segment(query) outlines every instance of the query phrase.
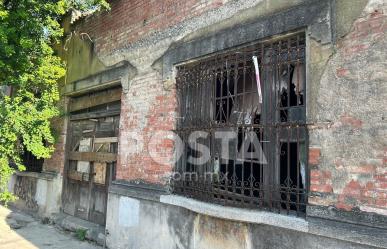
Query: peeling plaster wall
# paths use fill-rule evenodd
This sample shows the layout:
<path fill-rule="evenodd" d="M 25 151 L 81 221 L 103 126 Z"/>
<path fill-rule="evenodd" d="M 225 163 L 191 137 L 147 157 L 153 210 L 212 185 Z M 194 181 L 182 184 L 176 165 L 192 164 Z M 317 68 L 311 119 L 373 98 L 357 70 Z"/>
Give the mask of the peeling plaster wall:
<path fill-rule="evenodd" d="M 329 58 L 319 82 L 316 86 L 316 110 L 309 113 L 311 119 L 321 123 L 328 123 L 329 125 L 321 129 L 317 129 L 310 132 L 310 144 L 313 149 L 310 154 L 311 172 L 311 190 L 317 193 L 310 198 L 309 202 L 318 205 L 332 205 L 348 211 L 352 209 L 379 213 L 387 216 L 387 123 L 386 119 L 387 107 L 387 76 L 386 71 L 387 51 L 387 8 L 385 1 L 370 1 L 361 15 L 353 24 L 349 33 L 338 41 L 335 53 Z"/>
<path fill-rule="evenodd" d="M 67 64 L 66 83 L 70 83 L 76 80 L 80 79 L 85 78 L 94 74 L 102 71 L 106 68 L 104 65 L 93 52 L 94 50 L 94 45 L 92 41 L 88 35 L 80 33 L 73 32 L 65 37 L 63 48 L 66 51 L 63 51 L 64 59 Z"/>

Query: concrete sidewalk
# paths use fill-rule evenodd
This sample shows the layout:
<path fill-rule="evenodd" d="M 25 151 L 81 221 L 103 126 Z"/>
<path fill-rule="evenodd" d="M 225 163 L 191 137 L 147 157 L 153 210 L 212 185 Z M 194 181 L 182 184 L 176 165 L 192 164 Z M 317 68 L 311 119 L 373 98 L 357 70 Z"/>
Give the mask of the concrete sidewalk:
<path fill-rule="evenodd" d="M 51 225 L 46 225 L 26 214 L 17 211 L 13 211 L 0 205 L 0 249 L 37 249 L 35 248 L 44 249 L 99 249 L 103 248 L 94 244 L 84 241 L 83 242 L 76 239 L 73 234 L 58 229 Z"/>

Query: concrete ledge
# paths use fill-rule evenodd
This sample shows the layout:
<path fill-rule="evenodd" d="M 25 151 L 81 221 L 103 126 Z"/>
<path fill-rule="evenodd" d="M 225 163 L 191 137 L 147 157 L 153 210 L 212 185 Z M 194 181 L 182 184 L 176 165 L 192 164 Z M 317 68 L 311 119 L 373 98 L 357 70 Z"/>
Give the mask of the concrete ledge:
<path fill-rule="evenodd" d="M 387 248 L 387 230 L 373 227 L 369 227 L 362 224 L 353 224 L 340 221 L 335 221 L 319 218 L 307 217 L 307 220 L 300 218 L 267 212 L 263 211 L 221 206 L 200 201 L 176 195 L 161 195 L 160 198 L 161 203 L 182 207 L 197 213 L 223 219 L 239 222 L 245 222 L 249 223 L 267 225 L 315 235 L 335 239 L 363 245 L 368 247 Z"/>
<path fill-rule="evenodd" d="M 337 221 L 335 221 L 317 218 L 308 218 L 309 225 L 309 229 L 308 233 L 320 236 L 331 238 L 358 244 L 364 245 L 368 247 L 387 248 L 387 230 L 365 226 L 366 225 L 358 225 Z"/>
<path fill-rule="evenodd" d="M 301 218 L 272 213 L 264 211 L 260 211 L 238 208 L 230 207 L 226 207 L 218 205 L 212 204 L 207 203 L 184 197 L 173 195 L 160 195 L 160 202 L 163 203 L 186 208 L 197 213 L 219 218 L 229 220 L 251 223 L 269 225 L 302 232 L 309 232 L 309 225 L 307 221 Z"/>
<path fill-rule="evenodd" d="M 128 91 L 129 87 L 129 79 L 133 78 L 137 73 L 137 71 L 128 61 L 118 62 L 117 64 L 107 68 L 105 71 L 99 72 L 94 75 L 72 82 L 66 85 L 60 89 L 60 92 L 67 96 L 77 96 L 93 91 L 106 89 L 112 87 L 121 85 L 124 92 Z"/>
<path fill-rule="evenodd" d="M 378 228 L 387 230 L 387 216 L 382 215 L 375 213 L 360 211 L 361 210 L 355 211 L 356 210 L 350 211 L 343 211 L 331 206 L 327 207 L 310 205 L 307 208 L 307 217 L 312 218 L 317 218 L 331 220 L 340 222 L 351 223 L 357 225 L 362 225 L 370 227 Z"/>
<path fill-rule="evenodd" d="M 110 186 L 108 191 L 112 194 L 115 194 L 130 197 L 147 200 L 159 202 L 161 197 L 159 196 L 164 195 L 168 193 L 164 190 L 160 188 L 147 186 L 137 185 L 139 184 L 135 185 L 128 183 L 124 182 L 114 181 Z"/>
<path fill-rule="evenodd" d="M 42 172 L 40 173 L 36 172 L 18 171 L 14 173 L 17 176 L 30 177 L 40 179 L 48 180 L 52 180 L 57 177 L 58 174 L 53 172 Z"/>

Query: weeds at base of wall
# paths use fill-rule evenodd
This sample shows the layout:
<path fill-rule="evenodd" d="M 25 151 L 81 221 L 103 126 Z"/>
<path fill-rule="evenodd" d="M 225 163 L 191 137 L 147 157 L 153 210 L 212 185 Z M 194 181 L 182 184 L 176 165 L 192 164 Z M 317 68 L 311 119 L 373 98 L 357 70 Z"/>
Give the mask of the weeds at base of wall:
<path fill-rule="evenodd" d="M 76 229 L 75 234 L 76 238 L 81 241 L 84 241 L 86 239 L 87 229 L 78 228 L 80 229 Z"/>

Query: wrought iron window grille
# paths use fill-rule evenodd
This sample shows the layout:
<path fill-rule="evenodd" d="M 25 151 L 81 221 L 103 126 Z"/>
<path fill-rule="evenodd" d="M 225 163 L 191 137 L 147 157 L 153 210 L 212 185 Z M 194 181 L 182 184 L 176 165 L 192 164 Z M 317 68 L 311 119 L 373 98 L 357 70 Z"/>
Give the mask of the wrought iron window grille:
<path fill-rule="evenodd" d="M 183 141 L 182 155 L 176 163 L 175 173 L 181 176 L 172 180 L 173 193 L 223 205 L 260 209 L 287 214 L 304 215 L 307 196 L 307 148 L 308 134 L 306 122 L 305 99 L 305 32 L 298 32 L 276 39 L 261 41 L 210 56 L 200 60 L 177 66 L 177 77 L 178 115 L 176 132 Z M 259 154 L 264 155 L 266 162 L 254 157 L 246 158 L 241 157 L 240 150 L 248 139 L 255 136 L 260 146 Z M 228 155 L 223 155 L 221 140 L 215 135 L 223 132 L 233 132 L 234 137 L 229 140 Z M 258 88 L 252 56 L 257 56 L 259 67 L 263 103 L 258 102 Z M 199 163 L 194 161 L 201 156 L 199 145 L 206 145 L 209 149 L 209 160 Z M 193 131 L 202 131 L 208 135 L 199 139 L 193 144 L 188 140 Z M 252 143 L 243 152 L 257 152 L 257 146 Z"/>

